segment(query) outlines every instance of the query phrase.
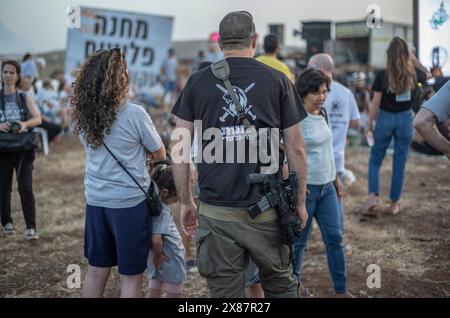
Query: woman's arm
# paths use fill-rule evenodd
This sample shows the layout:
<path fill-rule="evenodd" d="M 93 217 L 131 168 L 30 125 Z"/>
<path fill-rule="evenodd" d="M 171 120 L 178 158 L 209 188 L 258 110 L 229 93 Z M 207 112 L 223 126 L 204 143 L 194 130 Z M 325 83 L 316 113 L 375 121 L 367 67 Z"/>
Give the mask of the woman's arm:
<path fill-rule="evenodd" d="M 30 128 L 32 128 L 38 126 L 42 123 L 40 111 L 39 110 L 35 104 L 30 96 L 26 95 L 26 105 L 30 114 L 32 118 L 26 121 L 22 122 L 20 122 L 21 126 L 21 130 L 20 131 L 21 133 Z"/>
<path fill-rule="evenodd" d="M 342 182 L 340 180 L 338 175 L 336 175 L 336 180 L 335 178 L 334 184 L 337 194 L 338 198 L 341 200 L 343 199 L 344 195 L 344 188 Z"/>
<path fill-rule="evenodd" d="M 382 96 L 382 92 L 375 92 L 372 101 L 369 112 L 369 120 L 368 131 L 373 131 L 373 124 L 376 119 L 381 103 Z"/>
<path fill-rule="evenodd" d="M 156 162 L 166 160 L 166 151 L 164 145 L 162 145 L 160 149 L 155 152 L 149 152 L 148 154 L 148 158 L 152 161 Z"/>

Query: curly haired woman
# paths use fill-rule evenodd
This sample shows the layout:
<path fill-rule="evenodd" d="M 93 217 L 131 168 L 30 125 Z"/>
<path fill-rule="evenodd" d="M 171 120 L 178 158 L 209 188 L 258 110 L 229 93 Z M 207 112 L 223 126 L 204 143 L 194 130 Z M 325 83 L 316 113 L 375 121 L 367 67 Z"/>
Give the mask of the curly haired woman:
<path fill-rule="evenodd" d="M 141 289 L 143 274 L 147 266 L 147 260 L 151 243 L 152 220 L 147 206 L 145 194 L 124 171 L 108 151 L 106 147 L 116 156 L 143 188 L 148 189 L 150 182 L 150 178 L 146 169 L 146 160 L 148 155 L 157 160 L 165 160 L 165 149 L 150 117 L 141 107 L 127 102 L 129 82 L 126 62 L 122 51 L 118 49 L 98 51 L 85 62 L 81 69 L 74 88 L 74 96 L 72 100 L 72 116 L 75 130 L 79 135 L 86 154 L 85 194 L 86 200 L 85 255 L 88 259 L 89 265 L 82 292 L 82 297 L 102 297 L 111 268 L 116 265 L 122 281 L 121 297 L 142 297 Z"/>

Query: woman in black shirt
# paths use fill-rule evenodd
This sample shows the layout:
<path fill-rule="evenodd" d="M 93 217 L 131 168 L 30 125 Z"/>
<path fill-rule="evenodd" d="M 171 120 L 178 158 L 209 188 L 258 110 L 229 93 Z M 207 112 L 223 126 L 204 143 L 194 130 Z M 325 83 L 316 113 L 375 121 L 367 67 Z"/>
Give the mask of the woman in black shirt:
<path fill-rule="evenodd" d="M 372 88 L 374 95 L 370 111 L 369 120 L 368 134 L 373 134 L 375 143 L 371 151 L 369 166 L 369 194 L 365 213 L 370 216 L 377 216 L 379 207 L 378 203 L 379 189 L 379 173 L 387 150 L 393 138 L 394 142 L 393 169 L 390 194 L 390 210 L 394 215 L 400 212 L 399 202 L 403 187 L 406 163 L 413 136 L 413 116 L 412 109 L 421 86 L 426 80 L 426 74 L 415 67 L 413 58 L 405 41 L 396 36 L 391 42 L 387 52 L 387 68 L 378 73 Z M 376 121 L 375 130 L 373 126 L 374 120 Z"/>

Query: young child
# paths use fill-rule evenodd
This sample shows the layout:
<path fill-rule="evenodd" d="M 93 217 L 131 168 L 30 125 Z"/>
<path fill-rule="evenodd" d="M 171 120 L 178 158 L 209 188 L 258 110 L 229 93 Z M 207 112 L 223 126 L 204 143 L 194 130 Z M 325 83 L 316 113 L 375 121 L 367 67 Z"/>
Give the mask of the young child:
<path fill-rule="evenodd" d="M 152 171 L 152 179 L 158 184 L 163 205 L 163 210 L 160 216 L 153 219 L 152 248 L 149 255 L 147 275 L 149 279 L 149 289 L 147 294 L 147 298 L 161 298 L 163 286 L 165 287 L 166 294 L 168 298 L 181 298 L 183 283 L 186 279 L 185 256 L 185 252 L 180 235 L 173 220 L 169 206 L 177 201 L 177 195 L 171 167 L 164 165 L 159 165 Z"/>

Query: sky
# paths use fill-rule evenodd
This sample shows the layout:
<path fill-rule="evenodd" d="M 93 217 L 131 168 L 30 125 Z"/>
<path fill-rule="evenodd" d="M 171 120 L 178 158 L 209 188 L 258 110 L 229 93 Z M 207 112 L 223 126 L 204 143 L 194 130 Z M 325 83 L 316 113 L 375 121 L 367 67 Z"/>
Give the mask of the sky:
<path fill-rule="evenodd" d="M 67 31 L 66 24 L 66 8 L 71 3 L 93 7 L 113 9 L 169 16 L 175 17 L 174 23 L 173 40 L 206 39 L 210 33 L 217 30 L 219 21 L 228 12 L 238 10 L 248 10 L 254 15 L 257 31 L 266 27 L 257 21 L 277 21 L 281 23 L 285 21 L 300 21 L 301 19 L 342 20 L 363 19 L 366 14 L 366 9 L 369 4 L 376 3 L 380 5 L 385 20 L 412 24 L 412 0 L 299 0 L 162 0 L 0 0 L 0 22 L 30 44 L 31 48 L 38 52 L 42 52 L 65 48 Z"/>

